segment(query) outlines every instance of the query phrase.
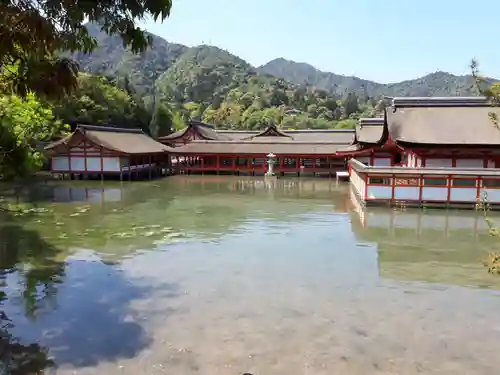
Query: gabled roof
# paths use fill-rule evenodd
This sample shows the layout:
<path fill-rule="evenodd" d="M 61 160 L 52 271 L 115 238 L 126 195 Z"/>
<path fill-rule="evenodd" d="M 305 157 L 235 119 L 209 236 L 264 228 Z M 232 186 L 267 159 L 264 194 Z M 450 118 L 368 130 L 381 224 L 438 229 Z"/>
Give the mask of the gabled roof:
<path fill-rule="evenodd" d="M 485 98 L 415 98 L 411 101 L 405 101 L 401 98 L 396 98 L 394 107 L 386 108 L 386 119 L 389 133 L 394 143 L 408 146 L 415 145 L 437 146 L 488 147 L 500 147 L 500 126 L 492 120 L 491 115 L 493 113 L 500 117 L 500 108 L 490 106 Z"/>
<path fill-rule="evenodd" d="M 223 134 L 226 138 L 221 138 L 214 140 L 195 140 L 185 145 L 175 149 L 174 153 L 185 154 L 267 154 L 271 152 L 276 154 L 295 155 L 313 155 L 334 154 L 339 148 L 344 147 L 350 144 L 354 138 L 354 129 L 300 130 L 287 130 L 277 129 L 273 124 L 262 131 L 235 131 L 229 130 L 217 131 L 221 135 Z"/>
<path fill-rule="evenodd" d="M 490 106 L 489 100 L 485 97 L 396 97 L 392 99 L 392 108 L 397 108 L 429 107 L 467 107 Z"/>
<path fill-rule="evenodd" d="M 296 141 L 305 142 L 329 142 L 337 144 L 348 144 L 352 143 L 355 137 L 355 129 L 302 129 L 298 130 L 288 130 L 282 131 L 291 137 Z"/>
<path fill-rule="evenodd" d="M 275 137 L 264 137 L 261 139 L 221 141 L 206 141 L 198 140 L 176 148 L 171 152 L 185 155 L 190 154 L 249 154 L 266 155 L 271 152 L 278 155 L 334 155 L 338 149 L 346 144 L 338 144 L 327 142 L 303 142 L 290 140 L 278 142 L 269 139 Z"/>
<path fill-rule="evenodd" d="M 58 141 L 52 143 L 44 148 L 49 151 L 60 145 L 66 144 L 70 144 L 75 137 L 82 136 L 98 146 L 102 147 L 108 150 L 114 151 L 125 154 L 150 154 L 167 152 L 173 149 L 156 141 L 147 135 L 141 129 L 130 129 L 107 127 L 84 125 L 78 125 L 74 132 Z"/>
<path fill-rule="evenodd" d="M 377 117 L 375 118 L 361 118 L 356 126 L 354 139 L 351 145 L 338 150 L 338 153 L 347 154 L 354 153 L 358 153 L 366 151 L 370 151 L 373 147 L 383 145 L 387 139 L 387 133 L 385 123 L 385 119 L 381 117 Z"/>
<path fill-rule="evenodd" d="M 273 124 L 271 124 L 265 129 L 261 131 L 261 132 L 251 136 L 248 138 L 267 137 L 286 137 L 291 138 L 290 135 L 285 134 L 284 132 L 280 130 Z"/>
<path fill-rule="evenodd" d="M 219 134 L 212 125 L 197 121 L 189 121 L 184 129 L 182 129 L 169 135 L 165 136 L 159 138 L 160 141 L 170 141 L 178 139 L 184 137 L 191 130 L 198 134 L 202 138 L 208 140 L 227 139 L 223 134 Z"/>
<path fill-rule="evenodd" d="M 356 127 L 356 139 L 358 143 L 371 144 L 378 144 L 383 141 L 385 120 L 382 116 L 377 118 L 361 118 L 358 123 Z"/>
<path fill-rule="evenodd" d="M 213 125 L 194 121 L 190 121 L 187 127 L 179 131 L 159 139 L 161 142 L 166 142 L 181 138 L 188 133 L 191 128 L 204 140 L 224 140 L 228 141 L 235 140 L 246 140 L 264 137 L 275 137 L 275 140 L 290 138 L 297 141 L 310 142 L 322 142 L 345 143 L 349 144 L 353 141 L 355 132 L 354 129 L 310 129 L 288 130 L 278 129 L 274 124 L 263 130 L 235 130 L 215 129 Z"/>
<path fill-rule="evenodd" d="M 220 129 L 216 130 L 218 134 L 228 139 L 239 140 L 252 137 L 253 136 L 259 134 L 259 131 L 247 130 L 225 130 Z"/>

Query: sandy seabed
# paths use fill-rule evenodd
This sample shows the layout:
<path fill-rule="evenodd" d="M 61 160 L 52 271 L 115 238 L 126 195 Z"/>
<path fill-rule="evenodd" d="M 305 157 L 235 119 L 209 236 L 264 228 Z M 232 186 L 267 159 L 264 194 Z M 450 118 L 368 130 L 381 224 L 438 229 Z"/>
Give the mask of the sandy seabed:
<path fill-rule="evenodd" d="M 122 268 L 134 282 L 160 285 L 149 296 L 131 301 L 129 308 L 132 313 L 128 318 L 143 326 L 150 343 L 129 358 L 116 358 L 111 361 L 103 360 L 88 367 L 60 366 L 56 374 L 205 374 L 232 375 L 247 372 L 255 374 L 352 374 L 495 374 L 500 365 L 500 322 L 498 318 L 500 300 L 495 292 L 462 287 L 378 279 L 375 274 L 366 271 L 375 258 L 362 256 L 355 267 L 345 268 L 353 259 L 336 262 L 316 262 L 322 258 L 319 253 L 305 258 L 290 251 L 285 265 L 280 266 L 284 250 L 270 254 L 265 258 L 256 255 L 221 252 L 211 253 L 210 257 L 201 254 L 208 249 L 177 250 L 166 253 L 154 253 L 124 262 Z M 174 292 L 160 286 L 168 279 L 168 285 L 177 285 Z M 112 341 L 113 332 L 103 332 L 103 339 Z M 243 263 L 240 257 L 246 255 Z"/>

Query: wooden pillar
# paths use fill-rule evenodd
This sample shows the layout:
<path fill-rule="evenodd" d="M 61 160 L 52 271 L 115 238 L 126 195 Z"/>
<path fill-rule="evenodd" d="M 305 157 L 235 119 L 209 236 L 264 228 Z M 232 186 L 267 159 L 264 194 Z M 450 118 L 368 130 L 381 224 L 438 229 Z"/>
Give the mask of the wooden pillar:
<path fill-rule="evenodd" d="M 131 179 L 131 175 L 132 173 L 131 168 L 133 163 L 132 162 L 133 159 L 136 159 L 132 157 L 134 156 L 130 156 L 129 159 L 128 174 L 128 178 L 129 182 Z"/>
<path fill-rule="evenodd" d="M 68 163 L 68 167 L 67 169 L 69 173 L 71 180 L 71 154 L 70 152 L 71 150 L 69 146 L 70 145 L 66 145 L 66 150 Z"/>
<path fill-rule="evenodd" d="M 120 169 L 120 175 L 119 177 L 121 182 L 123 179 L 123 157 L 121 156 L 119 157 Z"/>
<path fill-rule="evenodd" d="M 149 154 L 149 164 L 148 166 L 149 180 L 153 179 L 152 178 L 152 169 L 151 171 L 152 167 L 152 161 L 151 163 L 152 159 L 151 154 Z"/>
<path fill-rule="evenodd" d="M 87 144 L 85 140 L 84 142 L 84 165 L 85 175 L 87 176 L 88 171 L 87 173 L 88 168 L 87 163 Z"/>

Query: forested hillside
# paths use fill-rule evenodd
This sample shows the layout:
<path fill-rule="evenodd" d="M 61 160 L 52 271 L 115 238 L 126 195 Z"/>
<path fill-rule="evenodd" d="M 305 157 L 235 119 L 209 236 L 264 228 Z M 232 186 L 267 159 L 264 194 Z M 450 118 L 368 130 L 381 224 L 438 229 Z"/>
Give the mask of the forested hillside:
<path fill-rule="evenodd" d="M 291 84 L 282 79 L 256 72 L 248 63 L 225 51 L 212 46 L 200 46 L 189 50 L 178 59 L 175 64 L 158 78 L 156 85 L 158 98 L 182 112 L 184 118 L 197 118 L 224 128 L 260 129 L 270 122 L 286 127 L 295 128 L 313 128 L 344 127 L 352 126 L 352 122 L 344 120 L 353 118 L 363 110 L 369 114 L 371 106 L 359 102 L 353 95 L 342 99 L 325 91 Z"/>
<path fill-rule="evenodd" d="M 147 107 L 163 113 L 170 112 L 170 117 L 177 116 L 177 123 L 193 118 L 212 123 L 219 127 L 250 129 L 261 128 L 271 121 L 281 126 L 293 128 L 320 128 L 351 127 L 360 116 L 370 116 L 375 114 L 375 107 L 382 95 L 397 96 L 438 96 L 475 95 L 474 83 L 471 76 L 456 76 L 442 72 L 437 72 L 421 78 L 387 85 L 357 78 L 322 72 L 307 64 L 293 62 L 280 58 L 256 68 L 240 58 L 220 48 L 205 45 L 191 48 L 166 41 L 160 37 L 153 35 L 153 46 L 143 55 L 136 55 L 124 49 L 119 38 L 107 36 L 94 24 L 89 24 L 89 31 L 98 41 L 100 46 L 90 55 L 78 54 L 74 55 L 83 70 L 94 74 L 106 76 L 117 82 L 126 80 L 136 95 Z"/>
<path fill-rule="evenodd" d="M 442 95 L 474 95 L 473 83 L 471 77 L 457 77 L 447 73 L 438 72 L 419 79 L 388 85 L 384 85 L 354 77 L 347 77 L 319 71 L 308 64 L 300 64 L 282 59 L 278 59 L 258 68 L 220 48 L 205 45 L 191 48 L 168 42 L 158 36 L 152 36 L 153 44 L 145 53 L 137 55 L 124 48 L 121 38 L 105 35 L 96 24 L 88 24 L 88 32 L 97 39 L 99 46 L 92 54 L 77 53 L 72 55 L 85 73 L 80 73 L 77 90 L 57 101 L 47 102 L 33 95 L 26 102 L 13 95 L 4 93 L 0 98 L 0 112 L 10 114 L 3 117 L 2 124 L 15 137 L 4 142 L 13 142 L 21 131 L 25 140 L 22 146 L 31 149 L 37 142 L 48 140 L 68 130 L 67 124 L 85 123 L 89 124 L 141 128 L 155 136 L 161 136 L 181 127 L 190 119 L 197 119 L 211 123 L 220 128 L 245 129 L 260 129 L 272 123 L 285 128 L 338 128 L 353 127 L 360 116 L 375 116 L 381 95 L 417 95 L 421 96 Z M 23 162 L 27 171 L 41 162 L 35 159 L 28 159 Z M 26 135 L 26 123 L 33 124 Z M 0 171 L 0 177 L 7 172 Z"/>
<path fill-rule="evenodd" d="M 90 22 L 86 26 L 90 35 L 96 39 L 98 43 L 98 47 L 94 50 L 92 54 L 86 54 L 79 52 L 70 56 L 76 60 L 84 71 L 99 75 L 118 77 L 122 77 L 127 76 L 136 91 L 141 94 L 151 94 L 155 81 L 159 75 L 166 71 L 188 48 L 182 45 L 173 43 L 169 43 L 162 38 L 152 35 L 152 44 L 144 54 L 135 54 L 124 48 L 120 36 L 110 36 L 101 31 L 99 26 Z"/>
<path fill-rule="evenodd" d="M 280 77 L 296 84 L 306 84 L 342 95 L 348 92 L 354 92 L 360 95 L 367 95 L 371 97 L 390 96 L 471 96 L 478 95 L 472 75 L 457 76 L 444 72 L 436 72 L 417 79 L 410 80 L 389 84 L 383 84 L 355 77 L 345 76 L 319 70 L 308 64 L 291 61 L 279 57 L 258 68 L 258 71 Z"/>

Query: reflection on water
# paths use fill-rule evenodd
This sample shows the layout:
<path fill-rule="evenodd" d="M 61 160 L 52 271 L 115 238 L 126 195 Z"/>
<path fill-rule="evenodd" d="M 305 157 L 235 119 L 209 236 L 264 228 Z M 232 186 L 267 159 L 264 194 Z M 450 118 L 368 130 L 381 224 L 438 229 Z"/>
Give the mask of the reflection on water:
<path fill-rule="evenodd" d="M 6 330 L 10 341 L 27 348 L 33 342 L 31 357 L 46 360 L 45 348 L 57 366 L 52 370 L 61 374 L 138 374 L 176 373 L 183 374 L 295 373 L 310 374 L 417 374 L 489 374 L 500 365 L 496 350 L 500 340 L 497 322 L 499 279 L 487 274 L 478 260 L 497 243 L 487 235 L 482 217 L 473 212 L 433 211 L 368 209 L 364 211 L 352 201 L 346 188 L 326 180 L 278 180 L 269 186 L 264 180 L 198 176 L 171 178 L 155 183 L 109 184 L 78 182 L 4 191 L 3 195 L 13 200 L 19 197 L 45 209 L 38 214 L 13 216 L 4 212 L 0 226 L 0 292 L 4 293 L 3 310 L 12 323 Z"/>
<path fill-rule="evenodd" d="M 426 211 L 418 210 L 401 211 L 396 209 L 371 208 L 367 210 L 360 209 L 357 201 L 353 200 L 352 229 L 358 241 L 362 241 L 377 247 L 380 276 L 388 279 L 420 281 L 468 286 L 500 288 L 500 279 L 487 274 L 481 262 L 487 252 L 499 249 L 500 241 L 488 234 L 488 227 L 481 213 L 466 211 L 430 210 Z"/>

